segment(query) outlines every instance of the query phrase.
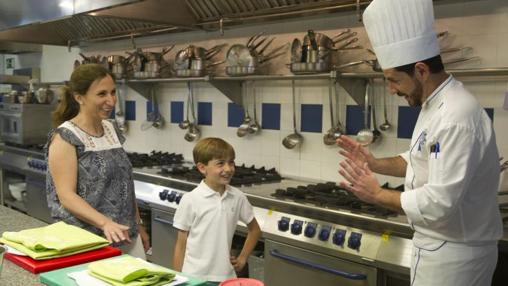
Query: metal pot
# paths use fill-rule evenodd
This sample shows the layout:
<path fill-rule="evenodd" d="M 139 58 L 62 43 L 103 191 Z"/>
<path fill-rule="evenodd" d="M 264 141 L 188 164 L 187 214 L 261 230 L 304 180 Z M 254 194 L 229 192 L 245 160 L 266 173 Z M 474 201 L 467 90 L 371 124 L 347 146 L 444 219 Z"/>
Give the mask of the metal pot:
<path fill-rule="evenodd" d="M 190 63 L 190 69 L 193 70 L 205 70 L 213 66 L 215 66 L 221 64 L 225 62 L 225 61 L 226 60 L 209 63 L 208 64 L 208 60 L 200 58 L 195 58 L 197 59 L 192 59 Z"/>
<path fill-rule="evenodd" d="M 201 69 L 200 70 L 192 69 L 179 69 L 175 70 L 175 75 L 178 77 L 200 77 L 204 76 L 206 71 Z"/>
<path fill-rule="evenodd" d="M 323 48 L 328 50 L 332 50 L 336 51 L 339 49 L 335 47 L 335 44 L 346 40 L 352 37 L 356 36 L 356 32 L 351 33 L 346 30 L 346 32 L 342 32 L 335 36 L 333 39 L 321 33 L 314 33 L 314 40 L 317 46 L 318 47 L 313 49 Z M 303 38 L 303 46 L 312 46 L 312 42 L 308 34 Z M 352 39 L 347 42 L 346 46 L 357 41 Z"/>
<path fill-rule="evenodd" d="M 124 56 L 120 55 L 111 55 L 107 57 L 107 61 L 111 64 L 124 64 L 126 62 L 126 58 Z"/>
<path fill-rule="evenodd" d="M 52 102 L 54 97 L 54 94 L 52 90 L 45 88 L 40 87 L 35 93 L 35 96 L 37 100 L 38 103 L 43 104 L 48 104 Z"/>
<path fill-rule="evenodd" d="M 301 63 L 299 62 L 290 64 L 290 69 L 292 73 L 297 74 L 302 74 L 317 73 L 328 72 L 330 68 L 330 66 L 328 62 L 320 61 L 322 62 L 308 63 L 305 62 Z"/>
<path fill-rule="evenodd" d="M 248 67 L 236 66 L 229 66 L 227 67 L 226 68 L 226 74 L 230 76 L 239 76 L 252 75 L 256 73 L 256 68 L 247 66 Z"/>

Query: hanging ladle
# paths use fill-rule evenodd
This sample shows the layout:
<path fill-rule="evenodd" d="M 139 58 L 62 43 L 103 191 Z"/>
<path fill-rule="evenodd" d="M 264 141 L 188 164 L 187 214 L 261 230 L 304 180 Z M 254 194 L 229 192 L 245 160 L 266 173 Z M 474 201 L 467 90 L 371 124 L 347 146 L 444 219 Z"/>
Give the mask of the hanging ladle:
<path fill-rule="evenodd" d="M 254 84 L 254 82 L 252 83 L 252 87 L 253 107 L 253 111 L 254 113 L 253 120 L 251 120 L 248 131 L 250 132 L 248 133 L 254 134 L 260 131 L 261 127 L 258 121 L 257 117 L 256 96 L 256 92 Z"/>
<path fill-rule="evenodd" d="M 242 123 L 239 127 L 237 131 L 237 135 L 238 137 L 242 137 L 246 136 L 249 132 L 251 120 L 248 109 L 247 98 L 246 89 L 246 85 L 245 81 L 241 81 L 242 99 L 242 104 L 244 111 L 244 118 Z"/>
<path fill-rule="evenodd" d="M 332 85 L 333 85 L 332 79 L 330 79 L 329 84 L 329 94 L 330 118 L 331 126 L 329 130 L 327 131 L 323 137 L 323 143 L 326 145 L 334 145 L 336 141 L 335 134 L 336 136 L 337 130 L 337 126 L 334 126 L 335 123 L 333 111 L 333 102 L 332 97 L 333 89 Z M 340 132 L 338 132 L 338 136 L 340 136 Z"/>
<path fill-rule="evenodd" d="M 344 128 L 340 120 L 340 113 L 339 94 L 339 85 L 337 81 L 334 82 L 334 86 L 336 105 L 336 114 L 337 122 L 335 126 L 335 131 L 334 135 L 335 139 L 338 139 L 341 135 L 345 133 L 344 130 Z"/>
<path fill-rule="evenodd" d="M 296 127 L 296 110 L 295 89 L 295 84 L 294 80 L 291 81 L 292 86 L 292 90 L 293 112 L 293 128 L 294 132 L 293 133 L 288 135 L 283 139 L 282 143 L 284 147 L 288 149 L 292 149 L 303 142 L 303 137 L 297 132 Z"/>
<path fill-rule="evenodd" d="M 191 85 L 190 92 L 190 99 L 191 113 L 193 121 L 189 124 L 188 130 L 184 136 L 184 139 L 189 142 L 191 142 L 200 138 L 200 129 L 198 128 L 195 114 L 195 110 L 194 97 L 192 86 Z"/>
<path fill-rule="evenodd" d="M 371 107 L 372 111 L 372 115 L 373 131 L 372 129 L 373 138 L 372 143 L 379 141 L 382 135 L 377 126 L 376 111 L 376 105 L 374 101 L 375 97 L 373 93 L 372 94 L 370 97 Z"/>
<path fill-rule="evenodd" d="M 388 122 L 387 117 L 387 112 L 386 93 L 386 80 L 387 79 L 383 78 L 383 93 L 384 119 L 385 121 L 379 127 L 382 131 L 386 131 L 390 129 L 391 128 L 391 124 Z"/>
<path fill-rule="evenodd" d="M 366 146 L 372 143 L 374 136 L 373 132 L 372 131 L 369 127 L 369 91 L 370 85 L 368 81 L 366 84 L 365 96 L 364 111 L 364 128 L 359 131 L 356 139 L 361 145 Z"/>
<path fill-rule="evenodd" d="M 117 90 L 116 92 L 118 100 L 117 99 L 118 110 L 115 114 L 115 120 L 119 129 L 122 133 L 126 133 L 128 129 L 126 124 L 125 115 L 123 111 L 125 105 L 125 101 L 123 96 L 123 84 L 122 87 L 118 89 Z"/>
<path fill-rule="evenodd" d="M 184 121 L 180 122 L 178 126 L 182 129 L 186 129 L 189 128 L 190 123 L 189 119 L 190 105 L 191 87 L 191 85 L 189 81 L 187 83 L 188 90 L 186 112 L 186 118 Z"/>

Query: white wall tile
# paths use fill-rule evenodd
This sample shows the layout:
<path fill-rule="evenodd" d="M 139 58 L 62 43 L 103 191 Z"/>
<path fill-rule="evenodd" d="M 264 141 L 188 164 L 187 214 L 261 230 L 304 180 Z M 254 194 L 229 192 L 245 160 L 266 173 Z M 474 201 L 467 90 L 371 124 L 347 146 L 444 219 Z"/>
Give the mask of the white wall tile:
<path fill-rule="evenodd" d="M 196 101 L 213 103 L 213 126 L 201 126 L 202 137 L 215 136 L 223 138 L 234 146 L 237 154 L 237 163 L 253 164 L 257 166 L 276 167 L 283 175 L 307 177 L 339 182 L 338 164 L 342 159 L 336 146 L 325 146 L 322 141 L 323 134 L 330 126 L 327 80 L 296 80 L 297 116 L 297 128 L 300 132 L 300 122 L 301 104 L 323 104 L 323 133 L 303 133 L 304 141 L 302 146 L 289 150 L 282 146 L 282 139 L 293 132 L 292 111 L 291 81 L 285 80 L 255 82 L 259 120 L 261 124 L 261 103 L 281 103 L 281 130 L 262 130 L 260 134 L 239 138 L 236 134 L 236 128 L 227 128 L 227 104 L 231 101 L 207 82 L 193 82 Z M 449 30 L 449 36 L 441 41 L 442 48 L 470 46 L 474 48 L 469 56 L 478 56 L 482 60 L 463 63 L 448 67 L 453 68 L 508 67 L 508 6 L 504 0 L 487 0 L 485 1 L 455 1 L 447 3 L 436 2 L 435 9 L 436 21 L 435 26 L 438 31 Z M 180 130 L 176 124 L 169 124 L 170 101 L 187 101 L 187 85 L 183 83 L 161 83 L 158 99 L 167 124 L 161 129 L 139 130 L 146 117 L 146 100 L 129 87 L 126 99 L 136 101 L 136 122 L 129 122 L 126 149 L 133 151 L 146 152 L 157 149 L 183 153 L 186 159 L 192 160 L 192 152 L 195 142 L 184 141 L 185 130 Z M 502 155 L 508 158 L 508 111 L 502 109 L 503 95 L 508 89 L 508 85 L 505 78 L 499 79 L 478 77 L 473 80 L 465 79 L 464 84 L 478 99 L 482 106 L 495 108 L 494 128 L 496 132 L 498 147 Z M 375 105 L 377 109 L 377 126 L 384 122 L 383 107 L 383 95 L 386 91 L 387 120 L 393 125 L 390 130 L 382 132 L 381 141 L 372 145 L 370 149 L 376 156 L 385 157 L 394 156 L 409 149 L 410 139 L 397 139 L 397 130 L 398 106 L 408 106 L 406 99 L 390 94 L 390 89 L 384 89 L 383 82 L 379 80 L 375 86 Z M 304 24 L 299 21 L 290 21 L 291 25 L 269 24 L 270 31 L 277 36 L 277 45 L 297 37 L 302 38 L 309 23 L 329 35 L 333 35 L 347 26 L 358 32 L 359 43 L 365 47 L 370 46 L 364 30 L 353 15 L 345 13 L 331 17 L 319 17 L 307 20 Z M 337 53 L 334 58 L 340 63 L 374 58 L 364 50 Z M 339 86 L 339 119 L 345 124 L 346 106 L 356 104 L 343 88 Z M 273 63 L 279 65 L 276 73 L 287 72 L 287 58 L 282 57 Z M 228 42 L 245 40 L 245 29 L 243 34 L 229 31 Z M 393 185 L 401 184 L 403 179 L 379 176 L 380 182 L 389 182 Z M 175 52 L 186 45 L 189 39 L 179 35 L 179 45 L 175 48 Z M 351 71 L 370 71 L 369 66 L 360 66 L 349 69 Z M 213 45 L 209 40 L 200 40 L 203 46 Z M 247 102 L 252 102 L 252 92 L 248 90 Z M 446 58 L 452 58 L 458 55 L 447 55 Z M 248 105 L 252 116 L 252 104 Z"/>

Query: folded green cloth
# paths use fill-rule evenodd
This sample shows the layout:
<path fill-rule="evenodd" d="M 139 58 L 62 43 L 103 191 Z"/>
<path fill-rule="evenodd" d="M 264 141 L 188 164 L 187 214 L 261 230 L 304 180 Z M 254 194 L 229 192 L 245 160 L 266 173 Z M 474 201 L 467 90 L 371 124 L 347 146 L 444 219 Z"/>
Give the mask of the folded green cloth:
<path fill-rule="evenodd" d="M 128 255 L 125 255 L 120 257 L 93 262 L 88 265 L 89 274 L 103 281 L 116 286 L 122 286 L 126 285 L 131 286 L 137 286 L 152 285 L 156 286 L 160 285 L 164 285 L 172 281 L 175 276 L 175 272 L 171 270 Z"/>
<path fill-rule="evenodd" d="M 110 244 L 106 239 L 75 226 L 66 224 L 62 221 L 44 227 L 29 229 L 16 232 L 3 232 L 0 242 L 4 243 L 26 254 L 34 259 L 47 259 L 66 256 L 101 248 Z"/>

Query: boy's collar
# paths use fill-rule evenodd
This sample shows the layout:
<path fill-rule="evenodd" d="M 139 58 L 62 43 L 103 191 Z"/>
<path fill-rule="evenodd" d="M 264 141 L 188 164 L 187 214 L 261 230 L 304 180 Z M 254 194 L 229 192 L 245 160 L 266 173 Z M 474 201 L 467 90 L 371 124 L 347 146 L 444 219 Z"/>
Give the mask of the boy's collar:
<path fill-rule="evenodd" d="M 218 193 L 218 192 L 214 190 L 207 185 L 204 180 L 202 180 L 199 186 L 202 190 L 202 194 L 206 197 L 209 197 Z M 225 186 L 225 192 L 224 190 L 223 196 L 227 195 L 229 193 L 228 191 L 230 186 L 228 185 Z"/>

